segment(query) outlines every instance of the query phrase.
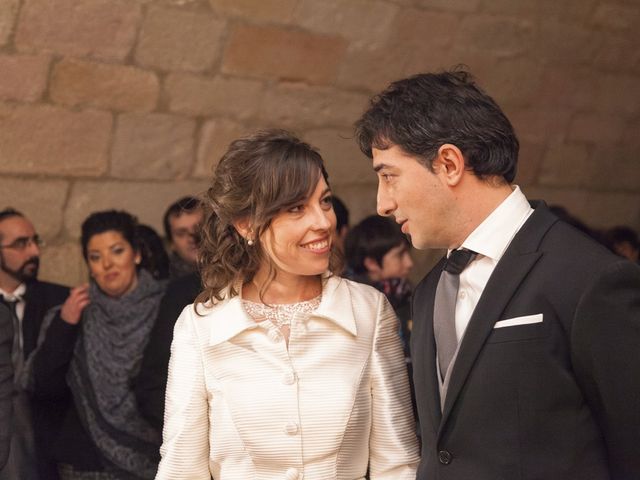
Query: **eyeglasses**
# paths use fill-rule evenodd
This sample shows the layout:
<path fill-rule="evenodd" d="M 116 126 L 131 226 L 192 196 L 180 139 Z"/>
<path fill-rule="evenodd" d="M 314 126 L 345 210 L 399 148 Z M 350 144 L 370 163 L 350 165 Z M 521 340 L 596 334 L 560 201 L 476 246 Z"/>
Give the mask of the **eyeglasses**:
<path fill-rule="evenodd" d="M 31 237 L 19 237 L 9 244 L 5 245 L 0 245 L 0 248 L 9 249 L 14 249 L 20 251 L 24 250 L 32 244 L 42 248 L 45 244 L 44 240 L 37 235 L 35 235 Z"/>

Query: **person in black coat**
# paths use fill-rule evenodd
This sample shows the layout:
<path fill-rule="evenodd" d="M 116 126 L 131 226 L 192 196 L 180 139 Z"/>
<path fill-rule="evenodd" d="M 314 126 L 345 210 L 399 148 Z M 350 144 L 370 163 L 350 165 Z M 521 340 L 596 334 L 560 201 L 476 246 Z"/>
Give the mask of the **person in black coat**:
<path fill-rule="evenodd" d="M 417 402 L 423 442 L 417 480 L 534 480 L 631 480 L 640 478 L 640 408 L 636 407 L 640 396 L 640 267 L 615 256 L 590 238 L 554 216 L 543 202 L 529 202 L 514 182 L 519 144 L 510 123 L 493 99 L 481 90 L 467 72 L 459 71 L 418 75 L 395 82 L 373 100 L 355 128 L 361 150 L 371 158 L 378 177 L 377 213 L 394 216 L 417 249 L 442 248 L 449 252 L 414 290 L 411 346 Z"/>
<path fill-rule="evenodd" d="M 11 312 L 4 304 L 0 304 L 0 469 L 2 469 L 6 463 L 8 458 L 11 438 L 12 428 L 11 422 L 12 414 L 13 378 L 13 368 L 11 355 L 12 351 L 13 335 L 12 317 Z"/>
<path fill-rule="evenodd" d="M 21 213 L 10 207 L 0 211 L 0 296 L 6 302 L 15 303 L 15 312 L 22 328 L 12 330 L 18 345 L 22 346 L 21 364 L 31 354 L 36 347 L 38 337 L 45 313 L 52 307 L 62 304 L 68 296 L 70 290 L 64 286 L 38 280 L 41 241 L 30 221 Z M 69 397 L 61 397 L 53 401 L 43 401 L 37 397 L 29 396 L 19 385 L 14 391 L 13 422 L 19 424 L 21 428 L 13 429 L 14 437 L 18 435 L 20 448 L 13 448 L 7 465 L 0 472 L 0 480 L 12 480 L 17 476 L 26 476 L 30 478 L 44 480 L 58 480 L 58 472 L 50 455 L 57 432 L 60 427 L 61 417 L 69 401 Z"/>
<path fill-rule="evenodd" d="M 183 308 L 193 302 L 201 290 L 201 282 L 199 274 L 195 272 L 171 281 L 160 304 L 158 317 L 151 332 L 144 354 L 140 371 L 134 385 L 134 389 L 141 414 L 153 425 L 161 431 L 163 426 L 166 387 L 171 344 L 173 339 L 173 331 L 175 323 Z"/>

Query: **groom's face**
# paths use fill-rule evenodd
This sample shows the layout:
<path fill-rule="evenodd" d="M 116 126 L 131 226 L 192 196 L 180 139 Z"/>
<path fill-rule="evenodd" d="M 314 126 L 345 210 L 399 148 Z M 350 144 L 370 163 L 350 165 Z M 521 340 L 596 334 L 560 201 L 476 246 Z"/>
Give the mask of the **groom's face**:
<path fill-rule="evenodd" d="M 409 235 L 412 245 L 417 249 L 438 248 L 449 248 L 451 223 L 450 215 L 451 195 L 445 186 L 438 171 L 432 172 L 414 156 L 407 153 L 398 145 L 393 145 L 385 150 L 373 149 L 373 167 L 378 177 L 377 211 L 380 216 L 393 216 L 401 226 L 403 233 Z"/>

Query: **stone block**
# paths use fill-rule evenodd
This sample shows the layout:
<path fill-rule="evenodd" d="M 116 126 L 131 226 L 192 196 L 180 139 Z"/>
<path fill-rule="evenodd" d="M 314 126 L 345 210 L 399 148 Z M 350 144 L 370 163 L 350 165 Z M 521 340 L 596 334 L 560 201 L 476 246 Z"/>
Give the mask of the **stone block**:
<path fill-rule="evenodd" d="M 224 28 L 224 23 L 211 15 L 200 11 L 189 11 L 172 8 L 150 7 L 143 22 L 138 43 L 135 54 L 135 60 L 142 65 L 167 70 L 177 70 L 197 72 L 205 71 L 210 69 L 219 56 L 221 38 Z"/>
<path fill-rule="evenodd" d="M 570 120 L 572 115 L 572 111 L 564 108 L 538 108 L 535 107 L 518 109 L 512 112 L 507 111 L 507 115 L 515 129 L 518 138 L 536 143 L 561 143 L 565 138 Z"/>
<path fill-rule="evenodd" d="M 51 58 L 45 55 L 0 55 L 0 94 L 0 99 L 5 100 L 14 100 L 22 102 L 32 102 L 41 98 L 46 87 L 48 71 Z"/>
<path fill-rule="evenodd" d="M 68 187 L 68 182 L 63 180 L 49 179 L 26 179 L 3 176 L 0 180 L 0 210 L 10 206 L 20 211 L 29 218 L 40 235 L 48 242 L 59 234 L 62 227 L 62 213 L 67 195 Z"/>
<path fill-rule="evenodd" d="M 72 59 L 65 59 L 56 65 L 53 72 L 50 93 L 51 98 L 54 102 L 65 105 L 83 107 L 87 106 L 124 111 L 149 111 L 155 108 L 159 94 L 159 81 L 155 74 L 135 67 L 119 65 L 104 64 Z"/>
<path fill-rule="evenodd" d="M 203 181 L 138 182 L 112 181 L 80 181 L 74 183 L 64 215 L 64 226 L 68 236 L 72 238 L 79 238 L 81 224 L 90 213 L 113 208 L 124 209 L 137 216 L 140 222 L 149 225 L 158 231 L 162 233 L 162 217 L 166 208 L 176 200 L 185 195 L 198 195 L 206 191 L 209 182 Z"/>
<path fill-rule="evenodd" d="M 0 46 L 6 45 L 12 33 L 17 14 L 20 4 L 20 0 L 0 0 Z"/>
<path fill-rule="evenodd" d="M 541 168 L 545 146 L 541 144 L 524 140 L 521 140 L 520 145 L 517 173 L 516 174 L 515 183 L 521 186 L 525 186 L 535 184 L 538 180 L 539 175 Z"/>
<path fill-rule="evenodd" d="M 593 108 L 599 112 L 630 116 L 635 116 L 640 110 L 640 83 L 637 76 L 620 74 L 606 74 L 597 76 L 596 85 L 596 93 L 593 102 Z"/>
<path fill-rule="evenodd" d="M 228 116 L 240 119 L 252 118 L 256 114 L 262 95 L 263 87 L 261 82 L 255 80 L 223 77 L 219 76 L 212 79 L 197 76 L 190 74 L 179 74 L 175 73 L 168 76 L 165 82 L 165 96 L 168 100 L 169 107 L 171 111 L 194 116 L 217 115 Z"/>
<path fill-rule="evenodd" d="M 194 143 L 195 121 L 181 117 L 165 114 L 140 114 L 134 113 L 121 115 L 117 118 L 114 142 L 111 154 L 111 176 L 117 178 L 140 179 L 184 179 L 190 175 L 194 157 Z"/>
<path fill-rule="evenodd" d="M 314 0 L 301 0 L 296 8 L 294 18 L 295 24 L 312 31 L 331 35 L 342 36 L 351 42 L 368 46 L 383 45 L 389 36 L 394 19 L 399 10 L 397 6 L 385 1 L 377 0 L 325 0 L 321 2 Z"/>
<path fill-rule="evenodd" d="M 516 1 L 506 0 L 493 0 L 489 2 L 483 2 L 481 10 L 485 13 L 514 16 L 519 17 L 536 17 L 546 20 L 549 18 L 564 18 L 570 21 L 582 21 L 591 15 L 595 4 L 599 0 L 583 0 L 579 2 L 566 1 L 564 2 L 559 2 L 555 0 L 520 0 Z"/>
<path fill-rule="evenodd" d="M 504 59 L 497 62 L 489 68 L 483 69 L 478 72 L 478 79 L 483 89 L 493 97 L 499 105 L 524 106 L 538 103 L 536 95 L 540 88 L 543 71 L 542 65 L 537 61 L 524 58 L 515 58 L 511 59 Z"/>
<path fill-rule="evenodd" d="M 550 18 L 539 24 L 539 31 L 535 43 L 530 53 L 541 62 L 557 64 L 563 67 L 589 64 L 597 50 L 602 37 L 591 30 L 578 24 Z"/>
<path fill-rule="evenodd" d="M 416 0 L 415 3 L 419 6 L 429 9 L 446 11 L 460 13 L 470 13 L 478 11 L 480 4 L 480 0 Z"/>
<path fill-rule="evenodd" d="M 538 90 L 535 95 L 535 104 L 542 107 L 549 108 L 565 107 L 580 110 L 584 110 L 591 109 L 598 79 L 599 74 L 595 72 L 590 68 L 585 66 L 571 67 L 551 66 L 546 68 L 542 75 Z"/>
<path fill-rule="evenodd" d="M 341 64 L 336 84 L 341 87 L 355 89 L 366 89 L 371 92 L 378 92 L 385 88 L 391 82 L 405 76 L 409 60 L 408 55 L 411 55 L 401 46 L 396 44 L 389 46 L 371 49 L 357 44 L 353 44 L 348 47 L 345 59 Z"/>
<path fill-rule="evenodd" d="M 329 180 L 332 186 L 340 184 L 353 184 L 364 183 L 371 184 L 376 182 L 376 176 L 372 168 L 372 161 L 362 153 L 353 138 L 353 131 L 351 127 L 341 129 L 322 129 L 312 130 L 305 133 L 304 139 L 319 150 L 324 160 L 329 176 Z"/>
<path fill-rule="evenodd" d="M 535 41 L 535 32 L 534 23 L 529 19 L 523 18 L 517 19 L 513 18 L 483 15 L 472 15 L 464 18 L 461 22 L 456 41 L 456 47 L 462 47 L 463 50 L 478 51 L 484 54 L 490 53 L 500 58 L 509 57 L 525 54 L 531 50 Z"/>
<path fill-rule="evenodd" d="M 637 3 L 634 5 L 630 4 L 626 5 L 613 2 L 603 2 L 598 5 L 593 13 L 592 22 L 594 26 L 611 30 L 625 30 L 636 29 L 640 19 L 640 8 Z"/>
<path fill-rule="evenodd" d="M 290 22 L 297 4 L 297 0 L 208 0 L 213 10 L 222 16 L 240 17 L 248 20 L 252 22 L 265 22 L 286 23 Z"/>
<path fill-rule="evenodd" d="M 301 31 L 287 30 L 281 28 L 246 25 L 236 25 L 231 32 L 223 58 L 222 71 L 226 73 L 259 77 L 271 77 L 280 79 L 302 81 L 313 84 L 328 84 L 336 78 L 339 66 L 346 52 L 347 43 L 342 37 L 316 34 Z"/>
<path fill-rule="evenodd" d="M 602 41 L 598 49 L 594 55 L 593 64 L 597 69 L 620 73 L 627 72 L 632 73 L 636 71 L 635 67 L 640 64 L 640 50 L 636 48 L 639 40 L 632 35 L 626 34 L 617 34 L 612 32 L 602 36 Z"/>
<path fill-rule="evenodd" d="M 578 113 L 573 117 L 569 126 L 568 135 L 568 140 L 573 141 L 595 143 L 600 144 L 605 143 L 614 143 L 619 141 L 623 134 L 625 126 L 625 121 L 620 117 L 615 115 L 588 113 Z"/>
<path fill-rule="evenodd" d="M 90 56 L 96 58 L 114 60 L 123 60 L 129 53 L 134 43 L 138 26 L 141 16 L 141 8 L 138 3 L 126 0 L 33 0 L 24 0 L 15 38 L 17 49 L 28 51 L 35 50 L 75 56 Z"/>
<path fill-rule="evenodd" d="M 305 128 L 322 128 L 351 126 L 362 114 L 368 102 L 368 95 L 343 91 L 324 87 L 312 87 L 293 83 L 276 85 L 265 93 L 264 99 L 260 107 L 259 118 L 266 125 L 288 128 L 299 131 Z"/>
<path fill-rule="evenodd" d="M 110 113 L 89 110 L 73 112 L 62 108 L 47 106 L 22 106 L 12 107 L 0 105 L 0 173 L 21 173 L 43 175 L 98 176 L 104 173 L 107 167 L 107 153 L 111 134 L 112 118 Z"/>
<path fill-rule="evenodd" d="M 630 145 L 621 142 L 613 146 L 598 145 L 592 150 L 591 162 L 595 167 L 592 175 L 588 182 L 588 186 L 596 190 L 602 190 L 634 193 L 640 193 L 638 186 L 640 185 L 640 149 L 638 146 Z"/>
<path fill-rule="evenodd" d="M 63 241 L 45 246 L 41 253 L 41 265 L 39 275 L 39 280 L 48 281 L 74 287 L 89 281 L 89 276 L 88 269 L 82 255 L 81 247 L 78 241 Z"/>
<path fill-rule="evenodd" d="M 593 175 L 596 165 L 590 160 L 590 150 L 586 145 L 572 143 L 574 144 L 562 144 L 550 146 L 544 156 L 538 182 L 542 185 L 562 187 L 578 187 L 585 186 Z"/>
<path fill-rule="evenodd" d="M 213 119 L 208 121 L 202 126 L 197 153 L 197 161 L 195 170 L 193 175 L 198 178 L 211 179 L 214 169 L 231 142 L 250 131 L 246 126 L 231 120 L 225 119 Z"/>

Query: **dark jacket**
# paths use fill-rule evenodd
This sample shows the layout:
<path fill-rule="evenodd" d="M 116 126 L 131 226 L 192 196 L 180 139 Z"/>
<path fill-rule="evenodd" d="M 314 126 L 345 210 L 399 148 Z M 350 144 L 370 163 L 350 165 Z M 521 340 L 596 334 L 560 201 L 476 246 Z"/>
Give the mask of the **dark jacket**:
<path fill-rule="evenodd" d="M 55 480 L 59 478 L 56 466 L 50 455 L 60 427 L 63 415 L 71 399 L 69 395 L 65 395 L 54 400 L 38 398 L 32 395 L 31 409 L 40 480 Z M 25 358 L 36 348 L 41 325 L 45 315 L 50 308 L 63 304 L 69 294 L 69 288 L 61 285 L 36 280 L 28 283 L 25 295 L 25 309 L 22 325 L 24 342 L 23 347 Z"/>
<path fill-rule="evenodd" d="M 0 303 L 0 471 L 4 466 L 8 458 L 11 436 L 11 421 L 13 386 L 13 368 L 11 355 L 13 339 L 13 328 L 11 312 L 5 305 Z"/>
<path fill-rule="evenodd" d="M 201 290 L 201 282 L 198 273 L 193 273 L 169 282 L 165 295 L 161 301 L 158 318 L 151 332 L 150 338 L 145 350 L 140 371 L 134 385 L 134 389 L 141 414 L 154 426 L 161 431 L 163 426 L 166 383 L 167 385 L 168 366 L 174 326 L 177 319 L 184 307 L 192 303 Z"/>
<path fill-rule="evenodd" d="M 436 366 L 436 350 L 433 332 L 433 311 L 435 290 L 444 261 L 440 262 L 416 288 L 413 304 L 414 327 L 411 341 L 415 383 L 423 442 L 422 457 L 417 478 L 425 480 L 571 480 L 631 480 L 640 478 L 640 408 L 636 408 L 640 395 L 640 268 L 617 257 L 553 215 L 540 203 L 511 243 L 490 278 L 470 320 L 453 367 L 444 408 L 441 413 Z M 542 314 L 543 322 L 494 329 L 495 321 Z"/>

